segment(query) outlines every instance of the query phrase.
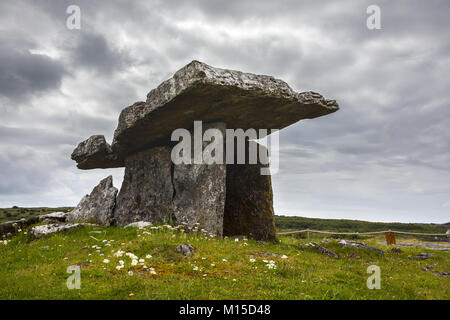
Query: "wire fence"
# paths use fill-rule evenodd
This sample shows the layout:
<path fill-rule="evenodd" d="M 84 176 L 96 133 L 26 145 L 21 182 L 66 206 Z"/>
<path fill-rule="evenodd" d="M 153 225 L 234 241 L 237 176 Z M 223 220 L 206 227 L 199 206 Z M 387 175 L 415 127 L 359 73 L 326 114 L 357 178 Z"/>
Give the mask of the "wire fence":
<path fill-rule="evenodd" d="M 409 232 L 390 230 L 381 231 L 365 232 L 338 232 L 318 230 L 308 229 L 303 229 L 305 230 L 301 230 L 282 232 L 278 232 L 277 235 L 284 235 L 302 233 L 319 233 L 323 234 L 344 235 L 371 235 L 391 233 L 420 236 L 429 236 L 446 237 L 450 237 L 450 234 L 446 233 L 425 233 Z"/>

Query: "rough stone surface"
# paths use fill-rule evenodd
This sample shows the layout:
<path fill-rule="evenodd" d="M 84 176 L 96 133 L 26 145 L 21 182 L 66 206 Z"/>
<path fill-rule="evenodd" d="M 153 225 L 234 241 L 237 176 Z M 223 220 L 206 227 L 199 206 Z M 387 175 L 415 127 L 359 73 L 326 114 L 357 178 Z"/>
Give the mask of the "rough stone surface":
<path fill-rule="evenodd" d="M 383 256 L 384 255 L 384 251 L 376 247 L 371 246 L 361 243 L 345 240 L 340 240 L 339 243 L 340 244 L 344 247 L 349 247 L 347 246 L 355 247 L 359 249 L 366 249 L 374 251 Z"/>
<path fill-rule="evenodd" d="M 227 164 L 226 183 L 226 194 L 224 218 L 224 236 L 245 235 L 260 240 L 275 240 L 275 232 L 272 188 L 270 175 L 261 175 L 260 168 L 268 168 L 268 165 L 259 164 Z M 254 142 L 250 142 L 246 144 L 247 153 L 251 144 L 257 144 Z M 266 156 L 268 151 L 264 148 Z"/>
<path fill-rule="evenodd" d="M 188 227 L 192 228 L 195 223 L 199 223 L 200 227 L 210 233 L 218 236 L 222 236 L 223 230 L 223 219 L 225 203 L 226 181 L 226 164 L 181 164 L 173 166 L 173 182 L 174 190 L 173 207 L 177 224 L 186 223 Z M 212 128 L 218 129 L 224 136 L 226 127 L 224 123 L 211 123 L 203 126 L 203 131 Z M 191 161 L 193 161 L 195 155 L 193 151 Z M 204 142 L 203 148 L 210 143 Z M 192 140 L 191 146 L 194 145 Z"/>
<path fill-rule="evenodd" d="M 172 150 L 168 147 L 155 147 L 143 152 L 136 153 L 125 160 L 126 169 L 121 189 L 117 198 L 116 205 L 114 212 L 115 221 L 117 225 L 125 225 L 139 221 L 144 221 L 156 223 L 165 223 L 170 222 L 173 218 L 172 202 L 174 191 L 172 184 L 171 169 L 172 165 L 170 155 Z"/>
<path fill-rule="evenodd" d="M 68 214 L 67 221 L 73 222 L 76 221 L 88 221 L 108 226 L 113 224 L 113 212 L 115 205 L 116 197 L 118 190 L 117 188 L 113 187 L 113 181 L 112 176 L 109 176 L 104 179 L 94 188 L 90 194 L 83 197 L 77 207 Z"/>
<path fill-rule="evenodd" d="M 258 75 L 237 71 L 215 68 L 198 61 L 193 61 L 176 72 L 172 78 L 162 83 L 156 88 L 150 91 L 145 102 L 138 102 L 122 110 L 111 148 L 122 156 L 128 155 L 154 145 L 162 145 L 167 143 L 173 130 L 177 128 L 191 129 L 194 120 L 201 120 L 205 122 L 222 121 L 226 123 L 228 128 L 281 129 L 302 119 L 310 119 L 336 112 L 339 108 L 335 100 L 329 100 L 314 92 L 295 93 L 284 81 L 265 75 Z"/>
<path fill-rule="evenodd" d="M 190 257 L 194 254 L 194 249 L 192 245 L 188 244 L 181 244 L 183 245 L 178 245 L 175 249 L 175 251 L 180 253 L 184 256 L 189 258 Z"/>
<path fill-rule="evenodd" d="M 315 242 L 311 242 L 305 245 L 308 246 L 316 248 L 319 252 L 320 252 L 332 258 L 338 259 L 339 257 L 335 252 Z"/>
<path fill-rule="evenodd" d="M 131 223 L 125 226 L 126 228 L 130 227 L 139 228 L 137 229 L 142 229 L 146 227 L 150 226 L 153 224 L 150 222 L 143 221 L 139 221 L 137 222 Z"/>
<path fill-rule="evenodd" d="M 77 167 L 81 169 L 108 168 L 123 167 L 124 163 L 117 154 L 113 153 L 110 145 L 106 141 L 104 135 L 95 135 L 80 143 L 74 150 L 71 156 L 71 158 L 77 162 Z"/>
<path fill-rule="evenodd" d="M 63 212 L 52 212 L 52 213 L 41 215 L 39 217 L 39 221 L 48 222 L 65 222 L 67 218 L 68 214 L 69 213 Z"/>
<path fill-rule="evenodd" d="M 36 226 L 32 228 L 31 227 L 30 234 L 36 239 L 40 238 L 46 235 L 57 233 L 80 227 L 83 224 L 73 223 L 69 223 L 65 224 L 49 224 Z"/>

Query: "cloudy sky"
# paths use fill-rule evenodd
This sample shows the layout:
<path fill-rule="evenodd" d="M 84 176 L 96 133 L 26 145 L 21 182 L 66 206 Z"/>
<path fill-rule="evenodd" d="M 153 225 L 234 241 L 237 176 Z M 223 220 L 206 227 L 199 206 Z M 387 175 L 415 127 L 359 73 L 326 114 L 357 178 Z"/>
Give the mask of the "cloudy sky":
<path fill-rule="evenodd" d="M 375 221 L 450 222 L 450 40 L 448 36 L 450 1 L 298 1 L 210 1 L 119 1 L 1 0 L 0 9 L 0 207 L 74 205 L 104 177 L 113 173 L 115 186 L 120 187 L 124 169 L 80 171 L 69 157 L 77 143 L 94 134 L 104 134 L 110 143 L 121 109 L 137 101 L 144 100 L 149 91 L 190 61 L 196 59 L 214 66 L 272 75 L 287 81 L 295 91 L 313 90 L 339 102 L 341 109 L 332 115 L 298 122 L 280 133 L 281 170 L 273 176 L 274 202 L 276 214 L 329 218 L 347 218 Z M 81 30 L 69 30 L 66 26 L 67 6 L 77 4 L 81 10 Z M 372 3 L 381 8 L 381 30 L 368 30 L 366 9 Z"/>

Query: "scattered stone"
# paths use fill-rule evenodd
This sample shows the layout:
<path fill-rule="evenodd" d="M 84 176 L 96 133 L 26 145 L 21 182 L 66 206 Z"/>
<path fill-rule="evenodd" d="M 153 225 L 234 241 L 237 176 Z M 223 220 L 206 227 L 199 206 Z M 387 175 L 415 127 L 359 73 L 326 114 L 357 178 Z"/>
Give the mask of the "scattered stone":
<path fill-rule="evenodd" d="M 70 223 L 66 224 L 49 224 L 36 226 L 31 228 L 30 233 L 35 239 L 38 239 L 46 235 L 62 232 L 82 226 L 82 224 L 74 223 Z"/>
<path fill-rule="evenodd" d="M 315 242 L 309 242 L 311 243 L 307 243 L 306 246 L 315 248 L 320 252 L 323 254 L 327 255 L 332 258 L 338 259 L 340 257 L 333 251 L 332 251 L 325 247 Z"/>
<path fill-rule="evenodd" d="M 39 217 L 39 221 L 42 222 L 48 223 L 57 222 L 65 222 L 68 215 L 68 213 L 64 212 L 54 212 L 49 214 L 41 215 Z"/>
<path fill-rule="evenodd" d="M 434 275 L 439 276 L 446 277 L 450 277 L 450 272 L 443 272 L 436 271 L 432 272 Z"/>
<path fill-rule="evenodd" d="M 345 240 L 340 240 L 338 243 L 342 245 L 344 247 L 355 247 L 359 249 L 366 249 L 374 251 L 383 256 L 384 255 L 384 251 L 378 248 L 361 243 Z"/>
<path fill-rule="evenodd" d="M 102 180 L 92 191 L 90 195 L 86 195 L 80 202 L 76 208 L 67 215 L 67 221 L 72 222 L 87 221 L 109 226 L 113 224 L 114 214 L 114 210 L 118 189 L 113 186 L 113 180 L 112 176 L 109 176 Z"/>
<path fill-rule="evenodd" d="M 430 271 L 434 269 L 434 267 L 430 266 L 425 266 L 421 269 L 425 271 Z"/>
<path fill-rule="evenodd" d="M 143 229 L 144 228 L 152 225 L 152 223 L 150 222 L 143 221 L 139 221 L 137 222 L 131 223 L 125 226 L 126 228 L 130 227 L 134 227 L 139 229 Z"/>
<path fill-rule="evenodd" d="M 331 241 L 331 240 L 327 238 L 323 238 L 321 241 L 321 242 L 326 243 L 332 242 Z"/>
<path fill-rule="evenodd" d="M 178 245 L 175 249 L 175 251 L 180 253 L 184 256 L 189 258 L 190 257 L 194 254 L 194 249 L 192 245 L 188 244 L 181 244 L 183 245 Z"/>
<path fill-rule="evenodd" d="M 417 255 L 416 255 L 411 258 L 419 260 L 424 260 L 429 259 L 429 258 L 434 256 L 433 254 L 429 253 L 421 253 Z"/>
<path fill-rule="evenodd" d="M 392 254 L 393 253 L 404 253 L 402 252 L 404 251 L 399 248 L 395 247 L 390 250 Z"/>

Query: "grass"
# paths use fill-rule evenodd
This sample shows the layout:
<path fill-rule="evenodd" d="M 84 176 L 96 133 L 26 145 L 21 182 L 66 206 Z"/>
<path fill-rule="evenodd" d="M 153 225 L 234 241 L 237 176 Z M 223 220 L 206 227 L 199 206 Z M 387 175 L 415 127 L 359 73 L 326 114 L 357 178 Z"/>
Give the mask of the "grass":
<path fill-rule="evenodd" d="M 74 208 L 68 207 L 51 208 L 45 207 L 39 207 L 31 208 L 19 207 L 15 206 L 11 208 L 0 208 L 0 223 L 10 221 L 19 220 L 23 218 L 30 218 L 39 215 L 46 214 L 59 211 L 66 212 L 71 210 Z"/>
<path fill-rule="evenodd" d="M 450 271 L 449 253 L 413 248 L 405 248 L 403 253 L 397 254 L 389 252 L 387 246 L 375 245 L 387 251 L 383 258 L 374 252 L 350 248 L 341 248 L 336 241 L 324 244 L 339 255 L 341 259 L 333 259 L 323 255 L 314 249 L 303 246 L 310 240 L 291 237 L 282 237 L 275 243 L 212 238 L 200 235 L 186 234 L 166 228 L 141 230 L 130 228 L 90 226 L 32 241 L 29 234 L 22 232 L 5 245 L 0 242 L 0 299 L 450 299 L 450 279 L 435 275 L 430 271 L 422 271 L 423 266 L 433 266 L 436 271 Z M 366 287 L 367 267 L 374 264 L 381 268 L 381 290 L 370 290 Z M 70 265 L 81 265 L 81 290 L 69 290 L 65 284 L 70 275 L 66 271 Z M 145 260 L 146 270 L 142 265 L 130 266 L 131 259 L 124 255 L 120 257 L 113 256 L 119 249 L 144 258 L 149 253 L 152 257 Z M 192 258 L 185 258 L 174 250 L 175 245 L 190 243 L 196 249 Z M 409 257 L 421 252 L 433 252 L 434 256 L 427 260 L 419 261 Z M 273 260 L 277 269 L 269 269 L 263 260 Z M 286 259 L 276 256 L 266 256 L 259 253 L 271 253 L 286 255 Z M 121 259 L 124 263 L 124 268 L 120 270 L 115 269 Z M 150 268 L 154 268 L 156 275 L 151 274 Z M 109 259 L 110 263 L 103 263 L 104 258 Z M 372 239 L 365 242 L 375 243 L 376 239 Z M 128 275 L 128 271 L 133 271 L 133 276 Z M 256 261 L 250 262 L 252 255 Z"/>

